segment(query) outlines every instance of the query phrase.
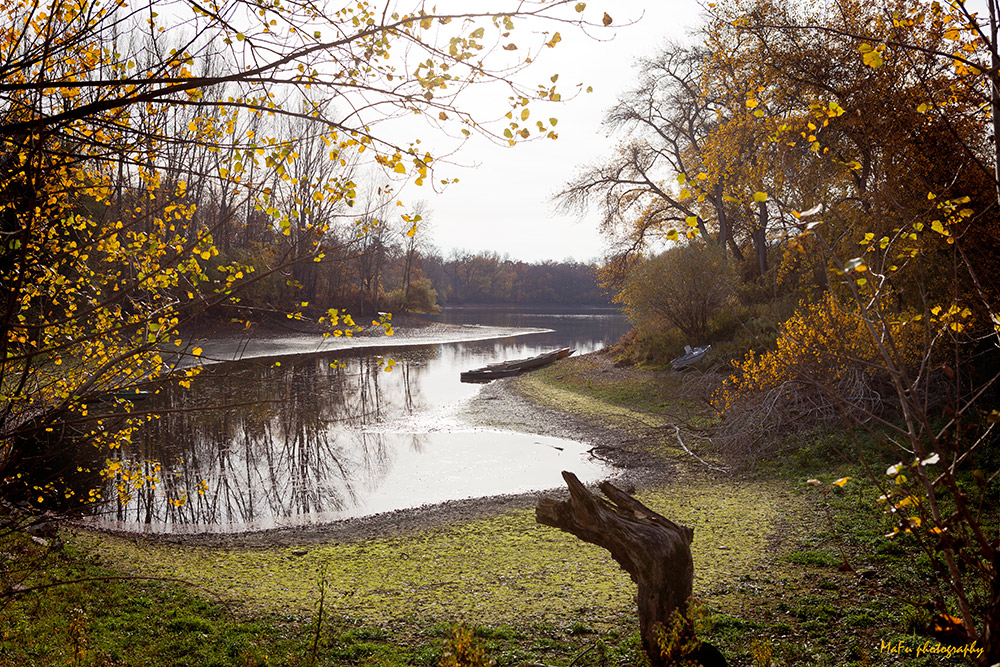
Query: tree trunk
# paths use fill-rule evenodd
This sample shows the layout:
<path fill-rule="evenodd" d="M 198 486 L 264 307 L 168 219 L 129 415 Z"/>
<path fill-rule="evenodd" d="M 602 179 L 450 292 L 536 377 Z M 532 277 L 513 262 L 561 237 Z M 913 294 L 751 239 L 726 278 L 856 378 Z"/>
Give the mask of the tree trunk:
<path fill-rule="evenodd" d="M 767 271 L 768 267 L 767 258 L 767 246 L 766 242 L 768 222 L 768 210 L 766 201 L 758 202 L 758 221 L 756 226 L 751 229 L 751 235 L 756 251 L 759 275 L 763 276 Z"/>
<path fill-rule="evenodd" d="M 601 483 L 600 488 L 610 501 L 595 496 L 588 491 L 575 475 L 564 471 L 562 475 L 569 488 L 571 498 L 565 502 L 543 497 L 536 506 L 536 519 L 538 523 L 560 529 L 588 542 L 606 548 L 637 585 L 638 616 L 643 647 L 653 667 L 665 666 L 656 637 L 657 624 L 669 627 L 674 609 L 684 612 L 693 587 L 693 563 L 690 548 L 694 529 L 679 525 L 658 514 L 608 482 Z"/>

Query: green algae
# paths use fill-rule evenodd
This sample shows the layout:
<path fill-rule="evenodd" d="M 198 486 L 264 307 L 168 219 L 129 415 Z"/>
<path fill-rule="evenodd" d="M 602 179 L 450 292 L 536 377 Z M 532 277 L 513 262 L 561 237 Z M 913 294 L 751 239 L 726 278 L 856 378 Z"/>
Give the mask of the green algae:
<path fill-rule="evenodd" d="M 259 611 L 307 613 L 316 605 L 322 576 L 330 612 L 375 623 L 444 619 L 491 625 L 581 621 L 601 630 L 634 613 L 634 585 L 606 551 L 534 522 L 533 512 L 522 510 L 454 526 L 414 532 L 405 536 L 348 543 L 258 549 L 155 545 L 118 538 L 101 538 L 89 547 L 115 565 L 143 576 L 179 577 L 210 593 Z M 779 515 L 764 488 L 722 485 L 709 480 L 692 480 L 680 486 L 639 495 L 652 509 L 696 529 L 692 549 L 696 574 L 696 596 L 732 586 L 766 557 L 768 538 Z"/>
<path fill-rule="evenodd" d="M 703 427 L 709 420 L 704 410 L 680 395 L 682 391 L 680 383 L 675 380 L 652 381 L 645 377 L 636 377 L 628 374 L 624 377 L 607 377 L 599 370 L 595 373 L 593 360 L 575 359 L 570 367 L 572 375 L 560 375 L 550 368 L 517 379 L 517 390 L 533 402 L 569 413 L 636 438 L 643 451 L 658 457 L 683 459 L 690 456 L 679 443 L 673 427 L 677 423 L 690 423 Z M 685 444 L 689 449 L 703 443 L 700 438 L 685 436 Z M 716 463 L 712 456 L 707 456 L 710 462 Z"/>
<path fill-rule="evenodd" d="M 519 378 L 518 389 L 529 398 L 544 405 L 584 416 L 630 434 L 641 433 L 645 429 L 665 426 L 670 423 L 669 419 L 663 416 L 633 409 L 627 406 L 608 402 L 594 396 L 546 382 L 543 376 L 537 374 Z"/>

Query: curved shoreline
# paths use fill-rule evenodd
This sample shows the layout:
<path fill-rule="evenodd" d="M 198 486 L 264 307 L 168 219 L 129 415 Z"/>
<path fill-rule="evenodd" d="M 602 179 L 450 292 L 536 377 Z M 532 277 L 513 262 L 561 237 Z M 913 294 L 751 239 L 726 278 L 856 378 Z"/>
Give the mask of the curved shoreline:
<path fill-rule="evenodd" d="M 411 317 L 390 337 L 373 326 L 354 336 L 324 337 L 320 331 L 291 331 L 279 333 L 272 329 L 266 333 L 254 333 L 250 335 L 229 335 L 193 338 L 191 344 L 201 346 L 200 364 L 208 365 L 255 359 L 281 359 L 289 357 L 373 349 L 388 350 L 429 345 L 497 340 L 535 334 L 550 333 L 552 329 L 520 327 L 503 327 L 479 325 L 466 325 L 432 322 Z"/>
<path fill-rule="evenodd" d="M 154 544 L 216 547 L 267 548 L 308 544 L 356 542 L 368 539 L 391 537 L 463 523 L 505 512 L 532 508 L 541 496 L 563 493 L 562 489 L 554 488 L 516 494 L 468 498 L 323 523 L 236 532 L 147 533 L 96 527 L 84 522 L 76 525 L 86 531 L 140 540 Z M 622 445 L 627 436 L 619 431 L 570 411 L 555 409 L 532 399 L 519 386 L 521 378 L 509 378 L 488 383 L 463 411 L 462 417 L 468 421 L 503 430 L 572 439 L 589 444 L 591 455 L 612 465 L 617 471 L 612 477 L 616 485 L 629 489 L 660 477 L 673 466 L 668 462 Z"/>

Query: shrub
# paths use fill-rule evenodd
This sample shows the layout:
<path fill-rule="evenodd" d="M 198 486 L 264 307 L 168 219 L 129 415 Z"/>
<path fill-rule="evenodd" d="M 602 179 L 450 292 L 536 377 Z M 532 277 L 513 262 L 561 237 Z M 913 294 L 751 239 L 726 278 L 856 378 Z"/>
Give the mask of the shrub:
<path fill-rule="evenodd" d="M 484 646 L 476 637 L 474 631 L 465 625 L 459 625 L 451 629 L 440 663 L 440 667 L 489 667 L 496 663 L 487 656 Z"/>
<path fill-rule="evenodd" d="M 829 292 L 818 301 L 802 306 L 781 326 L 774 350 L 763 353 L 749 351 L 743 360 L 733 362 L 733 371 L 713 397 L 713 404 L 722 417 L 718 443 L 737 453 L 755 453 L 763 444 L 777 442 L 784 433 L 826 423 L 837 423 L 846 416 L 862 421 L 891 409 L 893 392 L 889 390 L 888 378 L 880 365 L 880 352 L 862 318 Z M 886 333 L 894 342 L 901 358 L 915 364 L 919 360 L 925 331 L 917 319 L 902 317 L 886 324 Z"/>
<path fill-rule="evenodd" d="M 706 335 L 710 319 L 721 311 L 731 300 L 736 277 L 735 269 L 726 257 L 724 250 L 715 245 L 693 244 L 671 249 L 657 256 L 640 263 L 632 269 L 617 299 L 623 305 L 626 312 L 639 329 L 661 328 L 663 321 L 675 326 L 690 338 L 701 339 Z"/>
<path fill-rule="evenodd" d="M 421 278 L 411 282 L 408 296 L 403 288 L 389 292 L 385 298 L 386 307 L 392 312 L 406 312 L 424 314 L 434 314 L 440 312 L 440 308 L 437 303 L 437 291 L 433 289 L 431 281 L 426 278 Z"/>

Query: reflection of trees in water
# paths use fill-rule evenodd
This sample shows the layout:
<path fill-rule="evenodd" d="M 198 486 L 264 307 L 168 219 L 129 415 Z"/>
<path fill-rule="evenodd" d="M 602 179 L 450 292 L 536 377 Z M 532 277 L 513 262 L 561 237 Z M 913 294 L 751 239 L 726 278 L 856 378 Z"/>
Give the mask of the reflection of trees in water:
<path fill-rule="evenodd" d="M 164 469 L 156 486 L 145 484 L 117 507 L 117 520 L 129 523 L 163 523 L 175 526 L 195 524 L 262 524 L 346 509 L 356 505 L 368 489 L 377 487 L 392 465 L 393 453 L 384 434 L 361 432 L 360 426 L 380 421 L 386 413 L 410 412 L 415 402 L 408 369 L 404 364 L 395 381 L 403 384 L 397 391 L 385 392 L 381 368 L 370 358 L 348 359 L 346 365 L 331 365 L 327 358 L 283 361 L 281 366 L 229 365 L 208 368 L 186 391 L 174 386 L 165 387 L 152 410 L 163 410 L 163 416 L 144 427 L 122 459 L 133 466 L 150 466 L 152 461 L 161 461 Z"/>

